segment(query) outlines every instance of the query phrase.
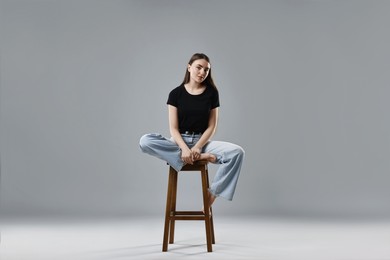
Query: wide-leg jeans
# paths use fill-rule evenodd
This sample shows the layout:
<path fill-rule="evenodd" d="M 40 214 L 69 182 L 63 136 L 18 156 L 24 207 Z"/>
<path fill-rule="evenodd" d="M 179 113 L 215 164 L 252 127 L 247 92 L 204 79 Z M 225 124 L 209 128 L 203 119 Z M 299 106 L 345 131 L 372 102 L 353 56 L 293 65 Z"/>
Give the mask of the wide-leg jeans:
<path fill-rule="evenodd" d="M 215 155 L 217 159 L 215 163 L 220 165 L 210 186 L 210 192 L 215 196 L 220 196 L 228 200 L 232 200 L 236 188 L 245 152 L 240 146 L 227 142 L 210 140 L 204 146 L 201 153 L 209 153 Z M 144 135 L 140 139 L 140 147 L 143 152 L 163 160 L 165 161 L 177 171 L 179 172 L 184 165 L 184 163 L 181 158 L 181 148 L 176 144 L 172 138 L 168 139 L 160 134 L 153 133 Z M 182 134 L 183 139 L 190 149 L 197 143 L 201 136 L 202 135 L 194 135 Z"/>

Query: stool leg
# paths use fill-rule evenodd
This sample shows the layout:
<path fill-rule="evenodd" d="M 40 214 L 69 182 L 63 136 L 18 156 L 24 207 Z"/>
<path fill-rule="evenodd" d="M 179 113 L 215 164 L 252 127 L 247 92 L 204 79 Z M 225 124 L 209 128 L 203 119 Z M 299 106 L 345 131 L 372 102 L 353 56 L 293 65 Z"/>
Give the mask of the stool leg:
<path fill-rule="evenodd" d="M 213 215 L 212 208 L 210 205 L 210 218 L 211 230 L 212 244 L 215 244 L 215 236 L 214 232 Z M 207 186 L 207 190 L 208 190 L 210 186 L 209 185 L 209 180 L 208 169 L 206 169 L 206 176 Z"/>
<path fill-rule="evenodd" d="M 170 211 L 173 217 L 176 213 L 176 206 L 177 190 L 178 172 L 176 171 L 172 168 L 173 172 L 173 176 L 172 191 L 172 196 L 171 207 Z M 175 219 L 171 219 L 170 222 L 169 242 L 171 244 L 175 243 L 174 242 L 175 223 Z"/>
<path fill-rule="evenodd" d="M 211 232 L 210 213 L 208 199 L 208 193 L 207 182 L 206 175 L 207 177 L 206 167 L 203 167 L 201 171 L 202 184 L 203 196 L 203 200 L 205 215 L 205 224 L 206 232 L 207 250 L 208 252 L 212 252 L 212 243 Z"/>
<path fill-rule="evenodd" d="M 215 238 L 214 231 L 213 216 L 212 209 L 210 206 L 210 218 L 211 234 L 212 244 L 215 244 Z"/>
<path fill-rule="evenodd" d="M 174 175 L 174 168 L 173 170 L 170 166 L 169 174 L 168 185 L 167 198 L 166 207 L 165 218 L 164 231 L 163 242 L 162 251 L 165 252 L 167 251 L 168 247 L 168 240 L 170 219 L 171 211 L 170 213 L 172 201 L 172 190 Z"/>

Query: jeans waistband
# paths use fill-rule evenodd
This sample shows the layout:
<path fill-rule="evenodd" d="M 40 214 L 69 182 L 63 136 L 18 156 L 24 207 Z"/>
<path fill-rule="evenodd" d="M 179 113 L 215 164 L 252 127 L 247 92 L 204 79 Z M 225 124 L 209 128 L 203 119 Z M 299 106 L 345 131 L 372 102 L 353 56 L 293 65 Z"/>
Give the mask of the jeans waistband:
<path fill-rule="evenodd" d="M 190 131 L 185 131 L 181 132 L 181 134 L 188 135 L 202 135 L 203 133 L 202 132 Z"/>

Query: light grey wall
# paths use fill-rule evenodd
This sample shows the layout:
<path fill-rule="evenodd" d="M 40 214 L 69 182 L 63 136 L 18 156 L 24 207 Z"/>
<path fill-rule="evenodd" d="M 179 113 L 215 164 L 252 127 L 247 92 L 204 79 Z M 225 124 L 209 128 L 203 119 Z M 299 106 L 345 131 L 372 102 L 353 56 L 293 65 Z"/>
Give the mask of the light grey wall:
<path fill-rule="evenodd" d="M 246 151 L 246 159 L 233 203 L 217 200 L 215 210 L 221 214 L 271 214 L 317 216 L 390 216 L 390 164 L 389 79 L 390 41 L 390 1 L 247 1 L 48 1 L 19 1 L 1 0 L 1 215 L 24 216 L 53 214 L 74 215 L 104 215 L 163 214 L 167 180 L 167 166 L 162 162 L 139 151 L 138 140 L 143 133 L 158 132 L 168 136 L 166 100 L 168 92 L 182 81 L 187 61 L 194 52 L 205 52 L 211 57 L 215 80 L 219 86 L 222 105 L 218 132 L 214 138 L 239 143 Z M 185 200 L 198 207 L 198 176 L 190 175 L 180 180 L 180 205 L 187 207 Z"/>

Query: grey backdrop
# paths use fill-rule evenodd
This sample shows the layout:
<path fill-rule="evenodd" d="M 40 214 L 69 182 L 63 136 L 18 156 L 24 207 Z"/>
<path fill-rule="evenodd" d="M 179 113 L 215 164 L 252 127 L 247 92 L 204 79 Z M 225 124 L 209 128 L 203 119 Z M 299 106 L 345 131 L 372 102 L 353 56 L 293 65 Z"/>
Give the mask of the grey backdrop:
<path fill-rule="evenodd" d="M 246 160 L 233 202 L 218 200 L 214 206 L 218 214 L 242 214 L 316 216 L 357 216 L 390 217 L 390 165 L 389 78 L 390 42 L 390 1 L 328 1 L 324 0 L 268 1 L 181 1 L 42 1 L 1 0 L 1 215 L 6 216 L 62 215 L 67 216 L 106 216 L 163 214 L 167 180 L 167 167 L 162 161 L 141 153 L 138 147 L 138 139 L 143 133 L 158 132 L 168 136 L 166 100 L 169 91 L 180 83 L 183 78 L 187 61 L 194 52 L 205 52 L 210 56 L 215 79 L 220 91 L 221 105 L 219 127 L 215 138 L 240 144 L 246 151 Z M 195 198 L 200 194 L 197 174 L 190 174 L 181 179 L 180 198 L 183 207 L 201 205 Z M 212 176 L 216 167 L 211 167 Z"/>

